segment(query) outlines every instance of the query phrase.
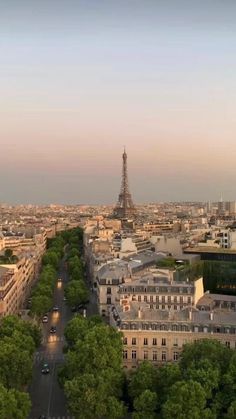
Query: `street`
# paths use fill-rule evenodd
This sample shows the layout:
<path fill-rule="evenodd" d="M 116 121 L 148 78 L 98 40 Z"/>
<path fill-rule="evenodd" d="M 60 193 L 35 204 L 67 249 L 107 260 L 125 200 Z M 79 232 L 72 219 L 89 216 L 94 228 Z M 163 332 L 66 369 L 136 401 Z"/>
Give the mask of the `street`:
<path fill-rule="evenodd" d="M 38 419 L 42 414 L 48 419 L 72 419 L 72 415 L 70 415 L 66 408 L 66 402 L 63 390 L 59 387 L 57 379 L 57 371 L 64 359 L 63 349 L 64 343 L 64 328 L 73 315 L 63 300 L 64 294 L 64 285 L 68 280 L 68 276 L 62 261 L 61 267 L 57 276 L 63 280 L 57 284 L 54 294 L 54 305 L 59 308 L 59 312 L 52 312 L 48 314 L 48 323 L 42 324 L 43 332 L 43 336 L 42 343 L 35 355 L 35 359 L 33 373 L 33 379 L 29 389 L 32 403 L 32 407 L 29 419 Z M 97 314 L 96 298 L 95 294 L 91 292 L 90 301 L 87 312 L 88 315 Z M 44 363 L 48 363 L 50 371 L 46 376 L 40 372 Z M 50 334 L 50 330 L 51 326 L 56 326 L 56 334 Z"/>

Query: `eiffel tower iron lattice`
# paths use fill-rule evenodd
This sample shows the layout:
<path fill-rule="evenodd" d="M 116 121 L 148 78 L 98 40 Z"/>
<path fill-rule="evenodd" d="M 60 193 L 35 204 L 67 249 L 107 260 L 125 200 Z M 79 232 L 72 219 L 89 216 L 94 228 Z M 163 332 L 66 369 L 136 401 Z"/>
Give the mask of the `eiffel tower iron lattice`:
<path fill-rule="evenodd" d="M 119 194 L 118 201 L 114 210 L 114 215 L 116 218 L 125 219 L 134 217 L 136 213 L 136 209 L 133 203 L 132 199 L 131 194 L 129 191 L 128 180 L 127 159 L 127 154 L 125 150 L 125 148 L 122 157 L 123 161 L 122 170 L 122 178 L 121 189 Z"/>

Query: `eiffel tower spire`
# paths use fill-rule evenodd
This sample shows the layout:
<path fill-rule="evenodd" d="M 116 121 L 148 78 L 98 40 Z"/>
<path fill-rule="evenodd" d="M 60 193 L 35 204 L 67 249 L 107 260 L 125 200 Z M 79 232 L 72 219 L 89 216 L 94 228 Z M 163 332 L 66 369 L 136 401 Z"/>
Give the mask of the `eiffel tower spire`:
<path fill-rule="evenodd" d="M 123 161 L 122 170 L 122 179 L 120 193 L 118 199 L 118 201 L 114 210 L 114 216 L 117 218 L 124 219 L 132 217 L 136 214 L 136 209 L 133 203 L 132 199 L 131 194 L 129 191 L 128 181 L 127 160 L 127 154 L 124 146 L 124 151 L 122 157 Z"/>

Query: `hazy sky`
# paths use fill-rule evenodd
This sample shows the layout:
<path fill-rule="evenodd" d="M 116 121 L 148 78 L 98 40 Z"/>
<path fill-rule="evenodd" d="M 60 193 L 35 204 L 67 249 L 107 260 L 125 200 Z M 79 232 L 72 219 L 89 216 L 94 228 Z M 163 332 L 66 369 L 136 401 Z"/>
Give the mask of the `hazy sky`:
<path fill-rule="evenodd" d="M 236 200 L 236 0 L 117 0 L 0 0 L 0 202 L 21 203 L 45 203 L 49 202 L 68 203 L 112 203 L 116 201 L 120 189 L 121 159 L 124 144 L 127 150 L 130 188 L 135 202 L 183 200 L 218 200 L 222 192 L 224 200 Z"/>

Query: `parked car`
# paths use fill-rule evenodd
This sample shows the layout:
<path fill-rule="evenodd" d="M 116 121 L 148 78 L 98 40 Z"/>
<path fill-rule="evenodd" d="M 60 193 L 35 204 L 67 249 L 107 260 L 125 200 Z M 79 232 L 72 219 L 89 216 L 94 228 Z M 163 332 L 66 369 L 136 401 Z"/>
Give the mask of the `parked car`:
<path fill-rule="evenodd" d="M 56 327 L 55 326 L 51 326 L 50 331 L 51 335 L 52 334 L 56 333 Z"/>
<path fill-rule="evenodd" d="M 47 323 L 48 321 L 48 316 L 46 315 L 44 315 L 42 319 L 43 324 L 44 323 Z"/>
<path fill-rule="evenodd" d="M 59 311 L 59 307 L 58 306 L 54 306 L 52 310 L 55 312 L 58 312 Z"/>
<path fill-rule="evenodd" d="M 46 363 L 45 363 L 42 368 L 41 371 L 42 374 L 48 374 L 50 372 L 49 365 Z"/>

